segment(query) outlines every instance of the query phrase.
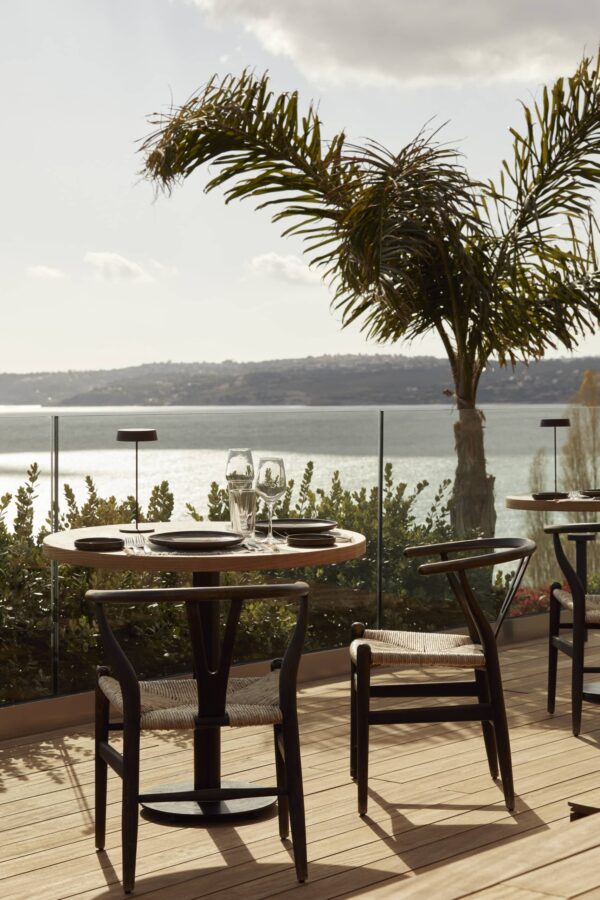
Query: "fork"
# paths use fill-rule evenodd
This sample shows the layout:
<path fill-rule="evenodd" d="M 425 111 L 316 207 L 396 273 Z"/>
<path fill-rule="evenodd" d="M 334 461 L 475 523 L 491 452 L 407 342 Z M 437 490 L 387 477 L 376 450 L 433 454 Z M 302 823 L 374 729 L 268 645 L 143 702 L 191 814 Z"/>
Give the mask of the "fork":
<path fill-rule="evenodd" d="M 123 537 L 124 545 L 126 547 L 137 548 L 135 547 L 144 548 L 145 546 L 145 538 L 143 534 L 135 533 Z"/>

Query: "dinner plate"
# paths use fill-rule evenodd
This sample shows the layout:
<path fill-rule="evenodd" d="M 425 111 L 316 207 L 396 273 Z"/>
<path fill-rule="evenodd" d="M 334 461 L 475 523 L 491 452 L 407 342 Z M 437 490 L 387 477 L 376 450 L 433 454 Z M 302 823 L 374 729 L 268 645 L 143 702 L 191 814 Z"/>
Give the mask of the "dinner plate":
<path fill-rule="evenodd" d="M 587 498 L 592 499 L 596 499 L 600 498 L 600 489 L 585 489 L 580 492 Z"/>
<path fill-rule="evenodd" d="M 159 533 L 154 533 L 148 536 L 148 541 L 160 547 L 173 551 L 197 551 L 201 552 L 225 550 L 240 545 L 243 540 L 243 535 L 233 532 L 198 530 L 190 530 Z"/>
<path fill-rule="evenodd" d="M 336 527 L 337 523 L 331 520 L 316 518 L 311 519 L 295 518 L 281 519 L 273 519 L 273 531 L 278 534 L 283 536 L 303 534 L 313 534 L 326 532 Z M 257 521 L 255 526 L 257 531 L 265 533 L 268 529 L 268 521 Z"/>

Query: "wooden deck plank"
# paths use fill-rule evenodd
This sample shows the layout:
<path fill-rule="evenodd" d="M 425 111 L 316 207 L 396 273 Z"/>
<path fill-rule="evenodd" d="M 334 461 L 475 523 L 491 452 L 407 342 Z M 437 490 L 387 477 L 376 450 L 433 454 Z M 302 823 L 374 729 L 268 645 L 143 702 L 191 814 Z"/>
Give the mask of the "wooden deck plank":
<path fill-rule="evenodd" d="M 297 894 L 303 898 L 427 896 L 435 898 L 473 896 L 535 900 L 544 897 L 600 896 L 600 817 L 596 825 L 597 839 L 586 838 L 582 846 L 566 840 L 566 851 L 534 861 L 533 846 L 541 843 L 551 847 L 580 822 L 569 824 L 567 799 L 594 795 L 600 787 L 600 710 L 585 704 L 582 735 L 576 740 L 570 733 L 568 664 L 561 660 L 556 715 L 545 712 L 546 641 L 502 649 L 502 668 L 509 714 L 518 803 L 513 816 L 504 809 L 500 786 L 490 779 L 478 724 L 465 723 L 381 727 L 372 729 L 370 809 L 362 821 L 356 812 L 356 790 L 348 775 L 348 682 L 344 677 L 301 687 L 299 702 L 306 798 L 310 882 L 297 889 L 289 847 L 279 842 L 275 817 L 249 824 L 198 829 L 171 827 L 140 819 L 138 879 L 135 894 L 151 900 L 196 900 L 201 897 L 253 900 Z M 67 734 L 57 732 L 0 744 L 0 895 L 16 900 L 94 900 L 123 897 L 120 881 L 120 798 L 118 778 L 110 777 L 106 854 L 93 849 L 93 736 L 87 725 Z M 239 773 L 260 784 L 273 782 L 272 738 L 269 729 L 230 729 L 223 734 L 223 769 L 229 777 Z M 143 785 L 190 776 L 192 736 L 180 735 L 144 735 L 142 747 Z M 578 857 L 586 876 L 573 883 L 571 859 Z M 600 642 L 590 642 L 589 662 L 600 660 Z M 484 880 L 475 875 L 487 859 Z M 421 678 L 424 673 L 403 673 L 402 677 Z"/>

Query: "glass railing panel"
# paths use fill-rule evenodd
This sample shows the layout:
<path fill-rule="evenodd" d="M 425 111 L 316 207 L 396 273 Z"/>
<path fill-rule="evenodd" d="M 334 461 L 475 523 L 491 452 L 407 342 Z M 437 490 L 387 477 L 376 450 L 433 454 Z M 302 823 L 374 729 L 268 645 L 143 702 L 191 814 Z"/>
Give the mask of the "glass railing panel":
<path fill-rule="evenodd" d="M 495 511 L 496 515 L 495 532 L 497 536 L 529 537 L 537 542 L 537 550 L 531 560 L 522 585 L 512 605 L 509 616 L 516 617 L 547 611 L 548 605 L 548 589 L 557 572 L 551 538 L 543 533 L 543 526 L 562 516 L 544 513 L 540 521 L 538 513 L 506 507 L 507 496 L 529 495 L 534 491 L 554 491 L 554 430 L 539 426 L 542 420 L 561 418 L 566 414 L 564 405 L 551 404 L 537 405 L 491 405 L 484 406 L 484 428 L 487 472 L 494 478 Z M 561 462 L 566 435 L 565 429 L 557 429 L 557 474 L 559 485 L 561 480 Z M 495 572 L 498 582 L 515 567 L 508 565 Z"/>
<path fill-rule="evenodd" d="M 250 446 L 256 463 L 261 455 L 283 455 L 289 481 L 294 484 L 284 513 L 291 515 L 328 515 L 346 527 L 367 533 L 370 549 L 363 560 L 309 570 L 275 571 L 244 576 L 246 580 L 303 578 L 311 584 L 311 612 L 307 651 L 347 644 L 351 622 L 361 617 L 374 622 L 376 570 L 378 412 L 374 410 L 310 409 L 241 409 L 225 410 L 135 410 L 62 416 L 60 426 L 61 524 L 65 527 L 125 521 L 132 508 L 124 502 L 134 491 L 134 446 L 115 441 L 118 427 L 156 427 L 159 441 L 139 446 L 139 503 L 146 517 L 192 524 L 191 509 L 206 521 L 222 520 L 228 516 L 224 472 L 229 447 Z M 81 600 L 88 587 L 152 584 L 156 586 L 189 582 L 189 578 L 171 575 L 148 577 L 61 568 L 61 638 L 60 657 L 61 693 L 90 687 L 99 657 L 93 618 Z M 141 677 L 154 677 L 187 670 L 184 611 L 171 607 L 147 612 L 131 610 L 122 622 L 121 632 Z M 244 612 L 236 660 L 261 659 L 281 653 L 289 616 L 257 606 Z M 237 580 L 232 574 L 223 580 Z"/>
<path fill-rule="evenodd" d="M 453 413 L 450 408 L 409 406 L 384 409 L 384 426 L 383 558 L 382 562 L 383 612 L 383 627 L 401 630 L 440 630 L 462 624 L 443 578 L 419 576 L 418 563 L 404 557 L 404 547 L 415 544 L 438 543 L 451 539 L 453 534 L 448 507 L 455 466 L 454 454 Z"/>
<path fill-rule="evenodd" d="M 50 566 L 41 553 L 41 545 L 51 507 L 51 422 L 49 414 L 1 413 L 0 418 L 0 704 L 7 704 L 49 696 L 53 689 L 52 619 Z"/>
<path fill-rule="evenodd" d="M 506 497 L 554 490 L 554 429 L 540 426 L 541 419 L 570 418 L 571 426 L 557 429 L 556 465 L 558 489 L 565 491 L 595 487 L 600 463 L 600 412 L 594 407 L 556 405 L 488 405 L 481 408 L 486 475 L 493 480 L 492 525 L 496 536 L 530 537 L 539 544 L 509 615 L 513 617 L 547 610 L 549 584 L 562 578 L 556 562 L 551 540 L 543 531 L 545 525 L 556 522 L 600 520 L 600 514 L 525 511 L 506 507 Z M 413 621 L 421 627 L 447 627 L 457 623 L 456 611 L 443 582 L 426 589 L 421 578 L 414 578 L 414 567 L 399 559 L 403 543 L 421 535 L 426 540 L 448 534 L 452 539 L 465 536 L 451 512 L 457 465 L 455 426 L 459 416 L 454 409 L 429 406 L 385 410 L 385 461 L 391 464 L 402 483 L 406 483 L 405 496 L 410 499 L 414 520 L 406 535 L 401 527 L 392 527 L 394 515 L 385 514 L 384 598 L 386 622 L 401 628 Z M 494 569 L 491 581 L 476 576 L 480 599 L 490 617 L 494 618 L 514 564 Z M 600 571 L 600 554 L 595 544 L 590 549 L 590 590 L 595 586 L 595 572 Z M 483 527 L 491 521 L 482 511 L 478 522 Z M 476 509 L 480 499 L 474 493 L 472 498 L 471 509 Z M 466 490 L 474 490 L 476 469 Z M 472 414 L 473 435 L 477 432 L 476 413 Z M 421 480 L 429 482 L 421 491 L 416 487 Z"/>
<path fill-rule="evenodd" d="M 539 408 L 540 417 L 568 419 L 569 426 L 560 425 L 556 430 L 557 487 L 560 492 L 571 494 L 571 500 L 581 499 L 581 492 L 600 491 L 600 408 L 592 404 L 572 404 L 537 408 L 534 424 L 538 425 L 532 444 L 534 449 L 527 470 L 527 492 L 555 490 L 554 436 L 552 427 L 540 427 L 537 413 Z M 555 581 L 562 583 L 564 579 L 556 562 L 551 538 L 542 531 L 548 524 L 566 524 L 572 522 L 600 522 L 600 512 L 525 511 L 520 513 L 523 529 L 528 536 L 536 540 L 538 547 L 525 580 L 531 591 L 526 599 L 528 608 L 545 607 L 550 584 Z M 588 590 L 592 593 L 600 592 L 600 545 L 597 539 L 587 545 L 588 569 Z M 574 565 L 574 545 L 564 537 L 563 546 Z"/>

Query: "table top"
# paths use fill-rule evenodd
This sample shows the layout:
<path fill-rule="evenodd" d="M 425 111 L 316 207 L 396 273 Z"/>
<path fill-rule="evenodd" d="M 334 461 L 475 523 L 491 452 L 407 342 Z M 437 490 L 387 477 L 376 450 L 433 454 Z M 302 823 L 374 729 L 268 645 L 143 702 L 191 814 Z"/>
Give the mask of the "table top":
<path fill-rule="evenodd" d="M 198 553 L 192 552 L 170 552 L 159 550 L 130 552 L 126 550 L 115 552 L 102 552 L 82 551 L 75 548 L 74 541 L 79 538 L 102 537 L 125 537 L 119 530 L 120 525 L 110 525 L 67 530 L 48 535 L 43 541 L 43 553 L 48 558 L 64 564 L 105 569 L 145 572 L 200 572 L 245 571 L 271 569 L 282 569 L 344 562 L 364 555 L 366 547 L 366 538 L 358 533 L 337 528 L 337 533 L 348 540 L 341 541 L 332 547 L 299 549 L 290 547 L 286 543 L 279 544 L 276 550 L 249 550 L 245 548 L 236 548 L 226 551 Z M 151 523 L 155 530 L 163 532 L 207 528 L 222 528 L 229 531 L 225 523 L 208 522 L 200 524 L 188 522 Z"/>
<path fill-rule="evenodd" d="M 532 495 L 518 495 L 505 497 L 505 506 L 510 509 L 527 510 L 562 512 L 595 512 L 600 511 L 600 498 L 593 499 L 589 498 L 548 500 L 538 500 L 533 498 Z"/>

